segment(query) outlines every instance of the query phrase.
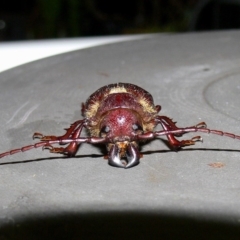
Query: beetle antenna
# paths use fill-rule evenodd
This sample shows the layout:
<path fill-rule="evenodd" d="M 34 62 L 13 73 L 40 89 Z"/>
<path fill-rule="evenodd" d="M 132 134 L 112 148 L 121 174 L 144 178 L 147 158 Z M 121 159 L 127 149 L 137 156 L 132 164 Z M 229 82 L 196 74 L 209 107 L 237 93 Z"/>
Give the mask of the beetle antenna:
<path fill-rule="evenodd" d="M 42 147 L 44 151 L 44 149 L 45 147 L 50 148 L 51 146 L 51 144 L 66 144 L 74 142 L 81 143 L 86 143 L 97 144 L 104 143 L 106 142 L 106 138 L 96 137 L 81 137 L 83 138 L 69 139 L 56 140 L 44 141 L 38 142 L 34 144 L 11 150 L 0 154 L 0 158 L 2 158 L 6 156 L 16 154 L 16 153 L 28 151 L 34 148 L 37 148 Z"/>
<path fill-rule="evenodd" d="M 138 139 L 140 140 L 144 140 L 153 139 L 159 136 L 162 136 L 170 134 L 180 134 L 192 132 L 200 132 L 210 134 L 214 134 L 216 135 L 229 137 L 231 138 L 240 140 L 240 135 L 238 135 L 231 133 L 225 132 L 218 130 L 214 130 L 206 128 L 195 126 L 196 127 L 177 128 L 179 129 L 171 130 L 167 130 L 152 132 L 145 133 L 137 136 Z"/>
<path fill-rule="evenodd" d="M 46 142 L 39 142 L 32 145 L 30 145 L 20 148 L 11 150 L 0 154 L 0 158 L 2 158 L 6 156 L 15 154 L 20 152 L 24 152 L 30 150 L 34 148 L 44 147 L 46 144 Z"/>
<path fill-rule="evenodd" d="M 231 138 L 240 140 L 240 135 L 238 135 L 231 133 L 221 131 L 217 130 L 213 130 L 206 128 L 197 125 L 197 126 L 193 127 L 179 128 L 175 130 L 165 130 L 153 132 L 143 133 L 145 134 L 136 135 L 136 139 L 134 140 L 148 140 L 153 139 L 159 136 L 162 136 L 170 134 L 180 134 L 192 132 L 200 132 L 210 134 L 214 134 L 216 135 L 229 137 Z M 64 139 L 47 141 L 43 141 L 30 145 L 8 151 L 0 154 L 0 158 L 2 158 L 6 156 L 16 154 L 16 153 L 28 151 L 34 148 L 38 148 L 41 147 L 44 149 L 45 145 L 47 147 L 51 146 L 51 144 L 66 144 L 74 142 L 79 143 L 88 143 L 95 144 L 106 143 L 107 139 L 106 138 L 98 137 L 81 137 L 83 138 L 68 139 Z"/>

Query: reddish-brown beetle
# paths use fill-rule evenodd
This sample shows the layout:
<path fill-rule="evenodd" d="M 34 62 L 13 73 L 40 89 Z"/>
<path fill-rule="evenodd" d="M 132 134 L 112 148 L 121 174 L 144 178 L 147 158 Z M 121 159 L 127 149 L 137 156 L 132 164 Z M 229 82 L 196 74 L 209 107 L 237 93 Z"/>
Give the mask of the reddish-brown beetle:
<path fill-rule="evenodd" d="M 106 144 L 108 154 L 106 156 L 110 165 L 118 167 L 129 168 L 138 164 L 141 156 L 138 143 L 144 141 L 156 138 L 156 137 L 166 135 L 170 146 L 177 150 L 185 146 L 192 145 L 197 141 L 203 141 L 200 136 L 193 137 L 192 139 L 179 141 L 175 137 L 181 137 L 184 133 L 193 132 L 199 132 L 210 133 L 233 138 L 240 140 L 240 136 L 230 133 L 214 130 L 207 129 L 206 124 L 202 122 L 194 126 L 185 128 L 180 128 L 176 126 L 176 122 L 165 116 L 159 116 L 158 114 L 161 109 L 160 105 L 155 106 L 151 94 L 136 85 L 126 83 L 109 84 L 95 91 L 82 106 L 82 113 L 84 119 L 76 121 L 67 129 L 65 134 L 61 136 L 45 136 L 40 133 L 34 133 L 33 138 L 39 138 L 41 141 L 35 144 L 16 149 L 0 154 L 0 158 L 13 154 L 26 151 L 35 148 L 41 147 L 49 149 L 51 153 L 57 153 L 64 154 L 68 156 L 75 156 L 81 143 L 102 144 Z M 88 129 L 90 137 L 80 137 L 83 128 Z M 163 127 L 163 131 L 152 131 L 159 124 Z M 63 145 L 69 144 L 65 147 L 53 147 L 52 144 L 58 144 Z"/>

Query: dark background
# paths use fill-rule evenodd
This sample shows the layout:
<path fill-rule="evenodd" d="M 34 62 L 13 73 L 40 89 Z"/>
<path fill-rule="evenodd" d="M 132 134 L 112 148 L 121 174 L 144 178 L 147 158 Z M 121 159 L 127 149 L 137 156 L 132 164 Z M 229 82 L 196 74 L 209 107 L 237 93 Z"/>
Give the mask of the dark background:
<path fill-rule="evenodd" d="M 240 0 L 127 0 L 116 0 L 112 1 L 106 0 L 24 0 L 20 1 L 12 0 L 1 0 L 0 7 L 0 41 L 34 39 L 57 38 L 84 36 L 115 35 L 142 33 L 171 32 L 197 31 L 202 30 L 225 29 L 240 28 Z"/>

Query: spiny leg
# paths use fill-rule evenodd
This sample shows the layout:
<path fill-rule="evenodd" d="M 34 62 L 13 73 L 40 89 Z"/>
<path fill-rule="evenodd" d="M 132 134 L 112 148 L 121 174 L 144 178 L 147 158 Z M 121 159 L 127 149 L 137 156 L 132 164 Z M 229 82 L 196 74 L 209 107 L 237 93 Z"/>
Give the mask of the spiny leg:
<path fill-rule="evenodd" d="M 37 138 L 41 140 L 42 141 L 47 141 L 62 140 L 71 138 L 71 134 L 72 136 L 76 130 L 79 126 L 79 124 L 82 128 L 83 124 L 84 126 L 85 120 L 79 120 L 75 122 L 68 128 L 64 130 L 68 131 L 63 135 L 61 136 L 48 135 L 46 136 L 41 133 L 37 132 L 36 131 L 33 135 L 33 139 Z"/>
<path fill-rule="evenodd" d="M 164 126 L 169 129 L 174 130 L 180 129 L 176 126 L 176 122 L 173 122 L 172 119 L 169 118 L 165 116 L 158 116 L 156 117 L 157 123 L 160 123 L 164 129 Z M 180 137 L 184 134 L 173 134 L 175 136 Z"/>
<path fill-rule="evenodd" d="M 84 126 L 85 121 L 83 120 L 81 120 L 74 123 L 67 129 L 67 133 L 65 135 L 57 137 L 55 136 L 44 136 L 39 139 L 44 142 L 57 140 L 72 139 L 79 138 L 81 133 Z M 80 143 L 72 142 L 66 147 L 54 147 L 50 144 L 47 143 L 43 148 L 44 149 L 50 149 L 48 150 L 52 153 L 58 153 L 63 154 L 69 156 L 75 156 L 77 152 L 80 145 Z M 62 145 L 65 143 L 59 143 Z"/>
<path fill-rule="evenodd" d="M 169 128 L 169 129 L 173 130 L 177 130 L 180 128 L 176 126 L 176 122 L 173 122 L 172 119 L 169 118 L 165 116 L 157 116 L 156 119 L 157 120 L 159 121 L 157 122 L 168 126 Z M 207 126 L 205 122 L 201 122 L 193 126 L 190 126 L 190 128 L 192 127 L 203 128 L 207 128 Z M 180 133 L 176 133 L 172 135 L 179 137 L 186 133 L 184 133 L 178 134 Z"/>
<path fill-rule="evenodd" d="M 194 145 L 196 141 L 203 141 L 202 137 L 198 136 L 193 137 L 192 139 L 184 140 L 180 141 L 175 138 L 183 135 L 183 133 L 180 134 L 167 134 L 167 137 L 169 141 L 170 146 L 174 149 L 176 149 L 176 150 L 186 146 Z M 165 116 L 157 116 L 157 119 L 156 117 L 157 122 L 161 124 L 164 130 L 169 131 L 173 130 L 177 130 L 180 129 L 176 126 L 176 122 L 174 122 L 169 118 Z M 201 128 L 205 128 L 208 126 L 203 122 L 191 127 Z"/>

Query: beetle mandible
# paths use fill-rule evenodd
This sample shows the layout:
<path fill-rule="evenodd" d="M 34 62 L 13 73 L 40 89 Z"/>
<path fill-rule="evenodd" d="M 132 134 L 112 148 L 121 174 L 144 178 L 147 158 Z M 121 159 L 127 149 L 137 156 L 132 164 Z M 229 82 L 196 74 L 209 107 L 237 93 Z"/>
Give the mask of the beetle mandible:
<path fill-rule="evenodd" d="M 82 106 L 82 114 L 84 118 L 75 122 L 67 129 L 65 134 L 61 136 L 46 136 L 40 133 L 34 133 L 33 138 L 39 138 L 40 142 L 0 154 L 0 158 L 20 152 L 27 151 L 31 149 L 41 147 L 44 149 L 49 149 L 51 153 L 58 153 L 66 155 L 70 157 L 75 156 L 81 143 L 100 144 L 105 144 L 107 149 L 107 154 L 105 157 L 110 165 L 123 168 L 129 168 L 137 165 L 142 156 L 139 150 L 139 142 L 142 142 L 166 135 L 170 145 L 173 149 L 178 150 L 186 146 L 193 145 L 198 141 L 202 141 L 201 136 L 196 136 L 188 140 L 183 140 L 179 141 L 177 138 L 188 132 L 197 132 L 210 133 L 229 137 L 240 140 L 240 136 L 234 134 L 216 130 L 211 130 L 207 128 L 206 124 L 202 122 L 194 126 L 183 128 L 176 127 L 176 123 L 166 116 L 162 116 L 158 115 L 161 109 L 161 105 L 154 105 L 153 97 L 145 90 L 133 84 L 127 83 L 116 83 L 107 85 L 102 87 L 92 94 Z M 89 131 L 89 137 L 80 137 L 84 127 Z M 163 130 L 159 131 L 153 131 L 158 124 L 162 126 Z M 67 145 L 66 147 L 53 147 L 52 144 Z"/>

